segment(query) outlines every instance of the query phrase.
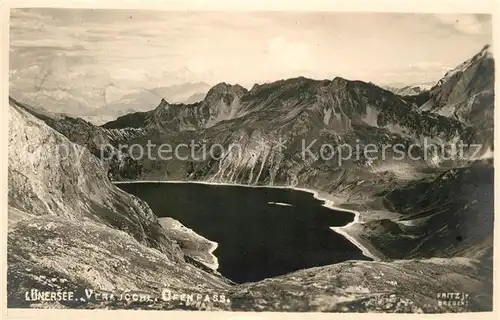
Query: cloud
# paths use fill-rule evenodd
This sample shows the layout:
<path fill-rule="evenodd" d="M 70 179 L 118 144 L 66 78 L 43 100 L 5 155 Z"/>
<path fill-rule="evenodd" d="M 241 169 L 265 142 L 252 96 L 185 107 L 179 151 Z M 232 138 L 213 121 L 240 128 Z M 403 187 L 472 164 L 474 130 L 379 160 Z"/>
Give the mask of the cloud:
<path fill-rule="evenodd" d="M 13 91 L 35 101 L 38 105 L 82 108 L 96 108 L 129 93 L 139 90 L 189 82 L 203 81 L 212 84 L 222 81 L 250 85 L 256 82 L 268 82 L 290 77 L 303 76 L 320 79 L 336 76 L 375 82 L 410 82 L 440 78 L 444 67 L 453 66 L 467 59 L 491 39 L 491 17 L 482 15 L 448 15 L 371 13 L 231 12 L 190 12 L 60 9 L 28 9 L 11 11 L 10 86 Z"/>
<path fill-rule="evenodd" d="M 301 69 L 310 62 L 310 58 L 309 45 L 306 43 L 298 41 L 292 41 L 284 37 L 280 36 L 272 38 L 268 42 L 268 47 L 267 52 L 273 64 L 280 65 L 286 69 L 292 71 L 299 69 Z"/>
<path fill-rule="evenodd" d="M 444 25 L 454 28 L 458 32 L 466 34 L 473 35 L 480 34 L 491 28 L 491 16 L 485 15 L 461 14 L 440 14 L 436 16 L 437 20 Z"/>

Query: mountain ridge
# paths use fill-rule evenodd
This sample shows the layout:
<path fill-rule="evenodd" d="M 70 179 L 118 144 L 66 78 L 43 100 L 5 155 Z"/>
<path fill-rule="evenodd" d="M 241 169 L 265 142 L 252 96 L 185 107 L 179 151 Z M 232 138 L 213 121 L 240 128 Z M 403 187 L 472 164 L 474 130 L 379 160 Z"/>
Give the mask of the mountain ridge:
<path fill-rule="evenodd" d="M 430 96 L 428 101 L 419 107 L 422 110 L 426 110 L 456 119 L 464 123 L 473 125 L 488 130 L 492 130 L 493 126 L 494 90 L 494 74 L 495 66 L 491 46 L 486 45 L 481 51 L 455 68 L 447 72 L 430 90 Z"/>
<path fill-rule="evenodd" d="M 145 113 L 137 113 L 125 116 L 102 126 L 106 128 L 124 128 L 128 126 L 150 128 L 160 131 L 189 131 L 212 127 L 222 121 L 233 120 L 260 111 L 280 111 L 284 104 L 288 104 L 288 112 L 295 114 L 317 108 L 326 125 L 333 121 L 342 126 L 348 126 L 353 121 L 352 116 L 364 115 L 373 119 L 353 119 L 359 122 L 371 121 L 372 125 L 378 126 L 379 122 L 384 126 L 391 122 L 395 125 L 411 125 L 411 122 L 417 123 L 428 123 L 430 127 L 426 128 L 424 134 L 428 136 L 433 136 L 432 127 L 433 123 L 448 122 L 443 127 L 452 129 L 444 135 L 447 139 L 458 130 L 467 132 L 467 126 L 459 122 L 440 115 L 428 112 L 421 112 L 403 99 L 380 87 L 361 81 L 352 81 L 339 77 L 332 80 L 316 80 L 300 77 L 255 86 L 249 91 L 241 87 L 237 93 L 231 92 L 227 84 L 221 84 L 213 90 L 219 92 L 217 101 L 213 101 L 214 94 L 208 95 L 205 100 L 199 103 L 190 105 L 176 104 L 170 104 L 163 99 L 155 110 Z M 372 97 L 382 96 L 383 103 Z M 415 125 L 405 132 L 415 131 Z M 220 95 L 223 90 L 226 101 Z M 398 132 L 399 128 L 389 128 Z M 136 118 L 137 122 L 133 123 L 132 118 Z M 342 110 L 347 105 L 350 109 Z M 232 100 L 231 95 L 237 99 Z"/>

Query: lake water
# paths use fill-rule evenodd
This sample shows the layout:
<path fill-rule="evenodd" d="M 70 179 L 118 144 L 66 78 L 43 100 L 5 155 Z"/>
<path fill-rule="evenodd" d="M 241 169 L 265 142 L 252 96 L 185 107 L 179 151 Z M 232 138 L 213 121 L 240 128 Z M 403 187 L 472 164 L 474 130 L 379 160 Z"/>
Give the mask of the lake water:
<path fill-rule="evenodd" d="M 323 206 L 324 202 L 315 198 L 311 193 L 289 189 L 277 189 L 277 188 L 212 185 L 189 183 L 132 183 L 117 185 L 122 189 L 137 196 L 147 202 L 158 217 L 171 217 L 178 220 L 199 234 L 219 244 L 213 254 L 219 259 L 219 271 L 226 277 L 238 283 L 257 281 L 266 278 L 280 275 L 306 268 L 331 264 L 349 260 L 368 260 L 355 245 L 329 227 L 345 225 L 354 220 L 354 214 L 330 209 Z"/>

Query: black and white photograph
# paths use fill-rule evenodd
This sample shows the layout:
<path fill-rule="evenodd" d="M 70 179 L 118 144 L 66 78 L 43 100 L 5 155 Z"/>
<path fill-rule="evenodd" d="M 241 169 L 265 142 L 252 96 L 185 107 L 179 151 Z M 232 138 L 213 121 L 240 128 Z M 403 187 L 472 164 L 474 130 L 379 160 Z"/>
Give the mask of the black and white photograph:
<path fill-rule="evenodd" d="M 468 313 L 493 311 L 494 157 L 494 66 L 493 15 L 488 13 L 303 11 L 162 10 L 117 8 L 32 8 L 9 9 L 8 52 L 8 113 L 7 308 L 12 309 L 94 309 L 129 310 L 315 313 Z"/>

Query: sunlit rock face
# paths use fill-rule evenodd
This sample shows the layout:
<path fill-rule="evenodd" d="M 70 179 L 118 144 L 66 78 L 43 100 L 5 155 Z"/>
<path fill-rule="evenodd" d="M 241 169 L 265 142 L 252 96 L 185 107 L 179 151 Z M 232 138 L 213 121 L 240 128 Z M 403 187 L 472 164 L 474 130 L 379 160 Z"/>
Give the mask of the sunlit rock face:
<path fill-rule="evenodd" d="M 123 116 L 114 121 L 104 124 L 103 127 L 113 129 L 118 128 L 135 127 L 139 127 L 163 131 L 175 131 L 194 130 L 209 127 L 221 121 L 235 118 L 241 115 L 240 110 L 240 99 L 248 90 L 238 85 L 229 85 L 225 83 L 220 83 L 209 90 L 202 101 L 191 104 L 176 104 L 168 102 L 162 98 L 160 103 L 153 111 L 132 114 Z"/>
<path fill-rule="evenodd" d="M 88 288 L 107 291 L 120 290 L 155 290 L 160 292 L 163 286 L 169 283 L 178 288 L 189 288 L 195 284 L 209 289 L 225 288 L 227 281 L 209 271 L 209 268 L 198 268 L 186 261 L 197 261 L 200 265 L 213 263 L 212 258 L 201 253 L 209 241 L 191 231 L 180 232 L 162 226 L 156 216 L 145 202 L 115 187 L 108 178 L 106 171 L 99 160 L 84 147 L 73 143 L 18 106 L 10 105 L 9 110 L 9 231 L 8 239 L 9 283 L 10 298 L 16 306 L 31 305 L 29 301 L 20 302 L 16 297 L 33 287 L 51 290 L 58 286 L 73 290 Z M 53 279 L 62 283 L 48 283 L 44 279 Z M 182 226 L 177 222 L 174 226 L 178 229 Z"/>
<path fill-rule="evenodd" d="M 421 110 L 429 110 L 436 113 L 462 121 L 464 123 L 486 130 L 493 130 L 494 90 L 494 61 L 491 46 L 485 46 L 479 53 L 447 73 L 430 91 L 430 98 L 426 103 L 421 106 Z"/>

